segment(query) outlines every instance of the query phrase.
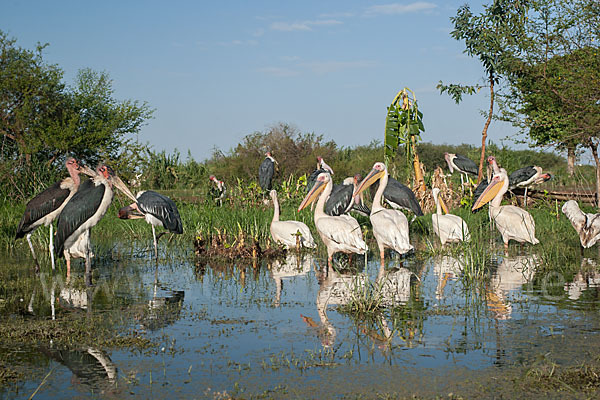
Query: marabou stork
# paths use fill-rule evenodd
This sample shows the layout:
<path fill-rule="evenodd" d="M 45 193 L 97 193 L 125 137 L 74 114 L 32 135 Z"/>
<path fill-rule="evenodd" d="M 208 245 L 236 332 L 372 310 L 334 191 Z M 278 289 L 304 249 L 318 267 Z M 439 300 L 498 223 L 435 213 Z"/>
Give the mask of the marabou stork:
<path fill-rule="evenodd" d="M 297 243 L 297 235 L 301 234 L 298 242 L 301 246 L 308 248 L 316 248 L 316 245 L 309 229 L 307 225 L 302 222 L 292 220 L 280 221 L 279 218 L 280 213 L 279 204 L 276 191 L 271 189 L 270 194 L 274 207 L 274 213 L 272 221 L 270 225 L 270 232 L 275 242 L 283 244 L 287 249 L 296 247 Z"/>
<path fill-rule="evenodd" d="M 94 177 L 81 184 L 79 189 L 63 209 L 58 219 L 57 226 L 57 242 L 56 253 L 58 257 L 64 256 L 67 264 L 67 278 L 70 278 L 70 256 L 85 258 L 86 272 L 86 283 L 91 286 L 91 259 L 92 255 L 90 241 L 90 231 L 100 220 L 106 212 L 112 201 L 114 195 L 113 186 L 119 189 L 130 198 L 135 201 L 136 199 L 119 177 L 115 175 L 112 169 L 105 165 L 100 165 L 96 170 Z"/>
<path fill-rule="evenodd" d="M 219 203 L 221 207 L 223 202 L 226 196 L 226 186 L 224 182 L 217 179 L 214 175 L 210 175 L 209 180 L 213 183 L 210 190 L 213 197 L 215 201 Z"/>
<path fill-rule="evenodd" d="M 332 176 L 334 173 L 330 166 L 326 164 L 322 157 L 318 156 L 317 159 L 317 168 L 308 176 L 307 180 L 306 191 L 310 191 L 315 183 L 316 179 L 319 174 L 325 172 L 329 172 Z"/>
<path fill-rule="evenodd" d="M 443 247 L 447 241 L 450 243 L 470 240 L 470 236 L 468 227 L 464 220 L 459 216 L 447 213 L 445 214 L 442 213 L 442 207 L 446 208 L 439 198 L 440 189 L 436 187 L 432 189 L 433 196 L 436 206 L 436 213 L 432 214 L 432 219 L 433 229 L 441 241 Z"/>
<path fill-rule="evenodd" d="M 65 206 L 77 191 L 80 185 L 80 180 L 79 173 L 83 172 L 91 176 L 95 173 L 85 166 L 80 166 L 78 162 L 73 158 L 66 159 L 66 167 L 70 176 L 54 184 L 37 195 L 27 203 L 25 212 L 18 226 L 16 234 L 16 239 L 26 236 L 32 255 L 36 265 L 36 269 L 39 269 L 38 261 L 34 252 L 33 246 L 30 238 L 35 229 L 42 225 L 50 226 L 49 252 L 50 250 L 52 268 L 54 271 L 55 265 L 53 239 L 54 239 L 53 226 L 53 222 L 59 215 Z"/>
<path fill-rule="evenodd" d="M 510 174 L 509 179 L 509 185 L 511 189 L 518 187 L 525 187 L 524 200 L 524 206 L 527 207 L 527 193 L 529 186 L 536 185 L 544 182 L 552 178 L 551 174 L 547 173 L 543 173 L 542 168 L 538 166 L 528 166 L 519 169 Z"/>
<path fill-rule="evenodd" d="M 343 184 L 339 185 L 334 184 L 330 195 L 325 204 L 325 214 L 332 216 L 338 216 L 349 212 L 354 211 L 366 216 L 370 215 L 371 210 L 363 204 L 362 193 L 354 197 L 353 198 L 353 193 L 361 180 L 360 174 L 356 174 L 354 177 L 350 177 L 345 179 Z"/>
<path fill-rule="evenodd" d="M 277 162 L 272 156 L 270 152 L 266 152 L 266 157 L 260 165 L 258 173 L 259 177 L 259 183 L 264 192 L 272 190 L 272 179 L 274 175 L 275 169 L 275 165 Z"/>
<path fill-rule="evenodd" d="M 534 244 L 540 243 L 535 236 L 535 222 L 531 215 L 526 211 L 518 207 L 510 205 L 501 206 L 503 195 L 508 191 L 509 181 L 505 168 L 501 168 L 494 175 L 488 186 L 474 204 L 471 210 L 475 210 L 490 202 L 489 211 L 489 216 L 495 223 L 503 239 L 505 250 L 508 250 L 508 242 L 512 239 L 521 242 L 528 242 Z"/>
<path fill-rule="evenodd" d="M 398 210 L 405 209 L 412 212 L 415 216 L 415 217 L 424 215 L 417 199 L 414 193 L 410 188 L 388 175 L 388 181 L 383 193 L 383 199 L 393 208 Z M 379 182 L 375 182 L 372 186 L 374 190 L 378 190 Z"/>
<path fill-rule="evenodd" d="M 314 217 L 315 225 L 320 236 L 327 248 L 328 256 L 328 266 L 332 269 L 332 260 L 334 253 L 339 252 L 364 254 L 368 248 L 363 238 L 361 229 L 357 221 L 352 217 L 348 215 L 332 216 L 327 215 L 324 210 L 326 200 L 331 193 L 333 186 L 332 180 L 329 172 L 320 173 L 315 184 L 303 200 L 298 209 L 300 211 L 319 197 L 315 210 Z"/>
<path fill-rule="evenodd" d="M 325 162 L 322 157 L 318 156 L 317 158 L 318 164 L 318 168 L 321 169 L 325 170 L 330 172 L 331 175 L 334 175 L 334 173 L 331 167 L 327 164 Z"/>
<path fill-rule="evenodd" d="M 177 234 L 183 234 L 183 229 L 182 222 L 176 204 L 170 198 L 154 191 L 140 191 L 137 195 L 134 203 L 120 209 L 118 215 L 120 219 L 132 219 L 143 218 L 152 226 L 153 240 L 155 251 L 155 258 L 158 259 L 157 242 L 167 231 Z M 155 226 L 162 226 L 165 230 L 157 236 L 155 230 Z"/>
<path fill-rule="evenodd" d="M 451 174 L 456 170 L 460 173 L 461 179 L 461 186 L 464 191 L 464 178 L 468 179 L 467 174 L 478 175 L 478 168 L 476 164 L 471 160 L 464 156 L 457 154 L 449 153 L 445 152 L 444 156 Z"/>
<path fill-rule="evenodd" d="M 577 202 L 573 200 L 569 200 L 562 206 L 562 211 L 569 220 L 579 236 L 581 245 L 581 251 L 583 255 L 583 249 L 591 247 L 597 243 L 600 238 L 600 214 L 585 213 L 581 211 Z"/>
<path fill-rule="evenodd" d="M 409 227 L 407 218 L 401 211 L 388 209 L 384 208 L 382 204 L 382 197 L 389 180 L 386 165 L 381 162 L 376 162 L 371 171 L 359 185 L 354 194 L 356 196 L 377 180 L 381 181 L 373 200 L 370 219 L 373 229 L 373 234 L 377 241 L 380 253 L 381 267 L 385 265 L 384 253 L 386 247 L 392 249 L 402 255 L 414 249 L 409 240 Z"/>

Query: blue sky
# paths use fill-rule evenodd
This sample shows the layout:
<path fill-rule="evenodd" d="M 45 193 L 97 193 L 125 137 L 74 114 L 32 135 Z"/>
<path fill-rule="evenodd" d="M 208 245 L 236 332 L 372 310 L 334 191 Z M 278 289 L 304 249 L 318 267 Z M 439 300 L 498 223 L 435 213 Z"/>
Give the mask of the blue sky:
<path fill-rule="evenodd" d="M 155 116 L 141 131 L 139 139 L 150 143 L 154 149 L 171 151 L 176 148 L 184 155 L 189 150 L 198 161 L 209 157 L 214 147 L 227 152 L 246 135 L 280 122 L 292 124 L 301 131 L 321 134 L 342 146 L 352 146 L 382 140 L 386 108 L 399 90 L 406 86 L 416 92 L 426 129 L 422 139 L 436 143 L 468 143 L 479 145 L 484 121 L 479 110 L 489 108 L 487 91 L 469 97 L 458 106 L 446 95 L 441 96 L 435 87 L 440 79 L 446 83 L 482 83 L 483 71 L 477 61 L 463 54 L 463 44 L 449 37 L 452 26 L 449 19 L 465 1 L 233 1 L 204 2 L 200 1 L 31 1 L 5 0 L 0 15 L 0 29 L 17 38 L 19 46 L 31 48 L 38 42 L 51 44 L 45 51 L 45 59 L 60 66 L 65 72 L 65 81 L 71 84 L 79 69 L 88 67 L 109 73 L 113 81 L 116 98 L 146 101 L 155 109 Z M 488 138 L 497 143 L 517 131 L 509 125 L 492 121 Z M 482 10 L 481 1 L 469 2 L 475 13 Z"/>

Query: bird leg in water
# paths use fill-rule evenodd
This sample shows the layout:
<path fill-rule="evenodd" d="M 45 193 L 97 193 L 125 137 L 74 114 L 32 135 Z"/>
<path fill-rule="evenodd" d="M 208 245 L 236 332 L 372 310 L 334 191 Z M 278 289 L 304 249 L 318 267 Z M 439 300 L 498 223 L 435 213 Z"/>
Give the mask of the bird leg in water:
<path fill-rule="evenodd" d="M 54 247 L 53 244 L 53 225 L 54 224 L 50 223 L 50 232 L 49 249 L 51 257 L 52 270 L 54 271 L 55 269 Z"/>
<path fill-rule="evenodd" d="M 381 266 L 382 270 L 385 266 L 385 254 L 384 250 L 380 250 L 380 254 Z"/>
<path fill-rule="evenodd" d="M 28 233 L 26 237 L 35 263 L 35 269 L 37 273 L 39 270 L 39 264 L 36 256 L 34 250 L 30 237 L 31 237 L 31 233 Z"/>
<path fill-rule="evenodd" d="M 70 281 L 70 277 L 71 261 L 69 252 L 65 250 L 64 253 L 64 255 L 67 267 L 67 272 L 66 277 L 68 283 Z"/>
<path fill-rule="evenodd" d="M 85 279 L 87 287 L 92 285 L 91 268 L 91 259 L 89 246 L 86 246 L 85 268 Z"/>
<path fill-rule="evenodd" d="M 157 236 L 156 238 L 155 228 L 153 224 L 152 227 L 153 237 L 155 253 L 155 258 L 158 259 L 157 244 Z"/>

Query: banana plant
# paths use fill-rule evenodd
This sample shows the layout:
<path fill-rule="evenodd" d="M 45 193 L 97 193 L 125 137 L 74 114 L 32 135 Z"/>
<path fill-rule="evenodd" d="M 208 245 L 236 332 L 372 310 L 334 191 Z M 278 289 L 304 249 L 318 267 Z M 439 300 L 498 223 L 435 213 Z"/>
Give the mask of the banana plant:
<path fill-rule="evenodd" d="M 408 165 L 412 161 L 415 174 L 415 178 L 419 186 L 420 192 L 426 190 L 422 172 L 417 151 L 416 144 L 421 140 L 420 133 L 425 131 L 422 120 L 423 114 L 418 108 L 416 97 L 413 91 L 405 87 L 395 97 L 392 103 L 387 109 L 384 146 L 386 166 L 395 158 L 399 146 L 404 146 Z"/>

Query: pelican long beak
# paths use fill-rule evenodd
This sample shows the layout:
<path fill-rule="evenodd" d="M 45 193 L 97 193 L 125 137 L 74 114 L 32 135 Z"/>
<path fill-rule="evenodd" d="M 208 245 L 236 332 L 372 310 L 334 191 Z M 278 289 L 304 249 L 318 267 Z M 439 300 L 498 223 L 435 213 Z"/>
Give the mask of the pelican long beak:
<path fill-rule="evenodd" d="M 81 165 L 79 169 L 79 171 L 91 177 L 93 177 L 97 176 L 97 175 L 96 171 L 92 170 L 92 169 L 85 165 Z"/>
<path fill-rule="evenodd" d="M 361 182 L 355 190 L 352 196 L 354 197 L 358 195 L 363 191 L 370 186 L 376 181 L 382 177 L 386 171 L 382 171 L 374 168 L 369 173 Z"/>
<path fill-rule="evenodd" d="M 111 180 L 114 186 L 116 187 L 128 197 L 134 201 L 134 202 L 138 202 L 136 198 L 129 189 L 124 183 L 118 176 L 112 176 Z"/>
<path fill-rule="evenodd" d="M 440 203 L 440 205 L 444 213 L 444 214 L 448 214 L 448 209 L 445 203 L 442 198 L 438 195 L 438 199 Z"/>
<path fill-rule="evenodd" d="M 308 205 L 312 203 L 326 187 L 326 183 L 322 181 L 316 181 L 313 187 L 305 197 L 300 205 L 298 209 L 298 211 L 300 211 Z"/>
<path fill-rule="evenodd" d="M 472 208 L 472 212 L 479 208 L 486 204 L 494 198 L 503 186 L 504 181 L 500 179 L 493 179 L 484 191 L 480 196 L 475 202 Z"/>

